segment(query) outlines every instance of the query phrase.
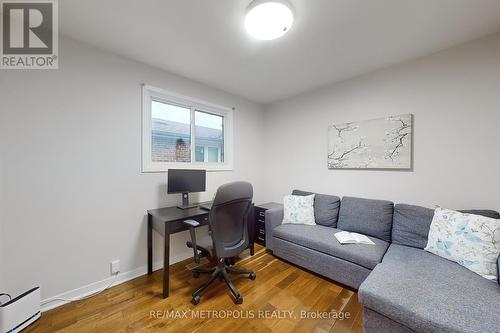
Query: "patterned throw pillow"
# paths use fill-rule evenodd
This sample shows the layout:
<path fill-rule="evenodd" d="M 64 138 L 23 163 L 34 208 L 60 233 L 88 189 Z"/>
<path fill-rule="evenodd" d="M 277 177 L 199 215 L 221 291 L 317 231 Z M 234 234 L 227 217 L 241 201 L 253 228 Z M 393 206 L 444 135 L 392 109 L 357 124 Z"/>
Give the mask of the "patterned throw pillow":
<path fill-rule="evenodd" d="M 290 224 L 295 224 L 316 225 L 315 221 L 314 210 L 314 199 L 315 195 L 314 194 L 307 196 L 302 196 L 288 195 L 284 197 L 284 213 L 283 224 L 292 223 Z"/>
<path fill-rule="evenodd" d="M 425 250 L 442 257 L 455 262 L 488 279 L 493 280 L 498 280 L 497 261 L 500 251 L 500 220 L 485 217 L 477 215 L 461 213 L 456 211 L 440 208 L 436 208 L 430 228 L 428 240 Z"/>

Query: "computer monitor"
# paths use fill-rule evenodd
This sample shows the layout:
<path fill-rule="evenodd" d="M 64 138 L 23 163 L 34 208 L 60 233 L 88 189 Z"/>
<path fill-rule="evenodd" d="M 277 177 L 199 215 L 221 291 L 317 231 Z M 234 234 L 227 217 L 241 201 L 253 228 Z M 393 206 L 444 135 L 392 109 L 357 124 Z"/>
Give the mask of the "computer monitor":
<path fill-rule="evenodd" d="M 196 192 L 204 192 L 206 189 L 206 170 L 195 170 L 173 169 L 168 169 L 167 189 L 167 193 L 171 194 L 176 193 L 182 193 L 182 205 L 177 207 L 183 209 L 192 208 L 197 206 L 196 204 L 192 205 L 189 204 L 189 193 Z"/>

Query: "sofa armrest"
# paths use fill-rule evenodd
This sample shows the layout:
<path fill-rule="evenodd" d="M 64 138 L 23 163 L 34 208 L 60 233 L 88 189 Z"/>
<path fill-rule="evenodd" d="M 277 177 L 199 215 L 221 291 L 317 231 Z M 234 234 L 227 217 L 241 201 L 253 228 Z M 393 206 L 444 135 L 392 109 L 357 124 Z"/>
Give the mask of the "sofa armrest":
<path fill-rule="evenodd" d="M 265 231 L 266 244 L 266 248 L 273 251 L 273 245 L 272 241 L 273 231 L 275 227 L 281 225 L 283 218 L 283 205 L 282 206 L 266 210 L 265 215 L 265 225 L 266 233 Z"/>

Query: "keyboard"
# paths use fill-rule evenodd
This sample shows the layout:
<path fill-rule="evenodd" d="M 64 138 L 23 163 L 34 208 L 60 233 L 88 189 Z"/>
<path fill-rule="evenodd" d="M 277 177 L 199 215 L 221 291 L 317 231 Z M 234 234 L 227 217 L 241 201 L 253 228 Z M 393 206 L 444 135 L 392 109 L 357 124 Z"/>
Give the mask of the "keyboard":
<path fill-rule="evenodd" d="M 213 204 L 213 202 L 211 201 L 207 202 L 204 202 L 199 204 L 199 206 L 201 209 L 208 210 L 208 211 L 212 209 L 211 208 Z"/>

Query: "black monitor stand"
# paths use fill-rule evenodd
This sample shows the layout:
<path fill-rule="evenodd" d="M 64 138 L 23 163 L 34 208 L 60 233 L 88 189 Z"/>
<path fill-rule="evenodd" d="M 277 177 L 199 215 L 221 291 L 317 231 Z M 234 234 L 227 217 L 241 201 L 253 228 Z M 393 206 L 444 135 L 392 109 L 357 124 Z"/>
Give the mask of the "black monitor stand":
<path fill-rule="evenodd" d="M 186 209 L 198 207 L 198 204 L 189 204 L 189 193 L 185 192 L 187 193 L 182 193 L 182 205 L 177 206 L 177 208 L 184 209 Z"/>

